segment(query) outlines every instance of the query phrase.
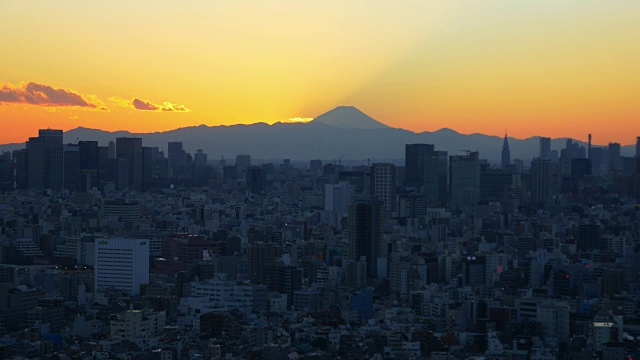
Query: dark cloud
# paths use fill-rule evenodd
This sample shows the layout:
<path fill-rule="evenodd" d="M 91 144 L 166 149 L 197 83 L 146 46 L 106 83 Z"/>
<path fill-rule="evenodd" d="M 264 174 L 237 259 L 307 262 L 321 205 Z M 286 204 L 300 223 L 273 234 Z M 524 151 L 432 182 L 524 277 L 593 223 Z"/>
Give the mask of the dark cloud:
<path fill-rule="evenodd" d="M 158 106 L 151 103 L 152 102 L 142 100 L 135 98 L 131 101 L 131 103 L 134 108 L 138 110 L 155 111 L 159 110 Z"/>
<path fill-rule="evenodd" d="M 138 98 L 133 98 L 132 100 L 128 100 L 117 97 L 112 97 L 108 99 L 118 104 L 118 105 L 144 111 L 167 112 L 189 112 L 190 110 L 183 105 L 174 104 L 169 102 L 165 102 L 161 105 L 155 104 L 150 101 L 146 100 L 142 100 Z"/>
<path fill-rule="evenodd" d="M 57 89 L 47 85 L 31 82 L 15 85 L 4 83 L 0 83 L 0 103 L 20 103 L 40 106 L 57 107 L 83 107 L 106 110 L 102 105 L 88 101 L 79 94 L 71 90 L 63 89 Z"/>

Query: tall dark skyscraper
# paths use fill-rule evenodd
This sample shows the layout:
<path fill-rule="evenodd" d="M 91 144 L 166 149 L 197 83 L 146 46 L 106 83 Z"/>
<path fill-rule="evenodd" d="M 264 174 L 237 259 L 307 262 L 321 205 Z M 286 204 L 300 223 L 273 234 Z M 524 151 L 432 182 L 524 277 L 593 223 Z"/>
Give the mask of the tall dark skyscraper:
<path fill-rule="evenodd" d="M 422 186 L 424 182 L 424 165 L 426 157 L 434 153 L 434 145 L 430 144 L 405 144 L 405 185 L 408 187 L 412 187 L 416 188 Z"/>
<path fill-rule="evenodd" d="M 357 262 L 363 257 L 366 257 L 367 267 L 367 276 L 374 279 L 377 275 L 377 262 L 379 257 L 386 257 L 387 249 L 383 242 L 382 221 L 383 204 L 374 196 L 358 196 L 354 198 L 349 206 L 349 216 L 348 220 L 349 228 L 349 258 Z"/>
<path fill-rule="evenodd" d="M 64 184 L 63 188 L 70 191 L 86 191 L 86 185 L 81 187 L 81 182 L 79 168 L 80 153 L 78 144 L 66 144 L 63 146 L 64 152 Z"/>
<path fill-rule="evenodd" d="M 503 171 L 507 170 L 507 169 L 511 163 L 509 144 L 508 142 L 507 133 L 505 132 L 502 151 L 501 168 Z"/>
<path fill-rule="evenodd" d="M 640 136 L 638 136 L 636 140 L 635 157 L 640 157 Z"/>
<path fill-rule="evenodd" d="M 98 168 L 99 166 L 98 141 L 78 141 L 79 153 L 79 172 L 82 178 L 88 179 L 89 189 L 98 186 Z"/>
<path fill-rule="evenodd" d="M 64 181 L 64 172 L 63 165 L 64 161 L 63 144 L 63 134 L 62 130 L 43 129 L 45 130 L 39 130 L 39 136 L 30 138 L 27 143 L 28 181 L 28 188 L 41 189 L 62 190 Z"/>
<path fill-rule="evenodd" d="M 532 185 L 531 192 L 531 199 L 533 202 L 543 204 L 551 198 L 552 192 L 552 187 L 553 165 L 550 160 L 537 158 L 532 161 L 531 168 Z"/>
<path fill-rule="evenodd" d="M 424 183 L 422 189 L 422 193 L 426 196 L 427 204 L 431 205 L 436 204 L 443 206 L 447 204 L 448 196 L 448 153 L 445 151 L 435 151 L 425 158 L 424 169 Z"/>
<path fill-rule="evenodd" d="M 143 183 L 143 163 L 142 138 L 116 138 L 116 158 L 121 161 L 125 162 L 128 169 L 128 185 L 130 189 L 141 190 Z"/>
<path fill-rule="evenodd" d="M 450 170 L 450 195 L 451 197 L 450 208 L 454 209 L 458 208 L 462 209 L 469 210 L 476 206 L 480 199 L 480 164 L 478 152 L 472 152 L 467 155 L 460 156 L 458 155 L 450 156 L 449 166 Z"/>
<path fill-rule="evenodd" d="M 608 147 L 609 161 L 609 171 L 618 171 L 622 170 L 622 166 L 621 147 L 619 143 L 609 143 Z"/>
<path fill-rule="evenodd" d="M 539 148 L 539 157 L 542 159 L 550 159 L 551 157 L 551 139 L 547 137 L 540 137 L 539 140 L 540 141 Z"/>
<path fill-rule="evenodd" d="M 186 154 L 183 148 L 183 142 L 168 142 L 168 156 L 169 166 L 171 177 L 178 178 L 185 177 L 186 173 Z"/>

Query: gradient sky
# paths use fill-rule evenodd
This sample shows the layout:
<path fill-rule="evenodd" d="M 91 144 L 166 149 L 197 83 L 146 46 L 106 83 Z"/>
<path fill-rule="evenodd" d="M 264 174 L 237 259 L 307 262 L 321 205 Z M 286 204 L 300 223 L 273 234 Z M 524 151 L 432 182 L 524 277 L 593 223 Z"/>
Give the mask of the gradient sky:
<path fill-rule="evenodd" d="M 340 105 L 352 105 L 386 124 L 419 132 L 448 127 L 463 133 L 503 134 L 507 128 L 510 136 L 521 138 L 532 136 L 569 137 L 584 140 L 590 131 L 598 145 L 614 141 L 630 145 L 640 133 L 640 0 L 601 1 L 523 0 L 479 1 L 410 0 L 399 2 L 384 0 L 341 1 L 283 0 L 181 1 L 23 1 L 0 2 L 0 143 L 23 142 L 43 127 L 69 129 L 81 126 L 111 130 L 150 132 L 202 124 L 210 125 L 286 121 L 291 118 L 312 118 Z"/>

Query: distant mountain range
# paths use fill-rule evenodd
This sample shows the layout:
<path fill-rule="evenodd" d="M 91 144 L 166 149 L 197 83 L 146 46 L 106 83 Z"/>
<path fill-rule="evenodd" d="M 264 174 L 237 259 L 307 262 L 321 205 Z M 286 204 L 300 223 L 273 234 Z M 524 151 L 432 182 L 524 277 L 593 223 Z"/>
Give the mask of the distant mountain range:
<path fill-rule="evenodd" d="M 234 159 L 237 154 L 249 154 L 255 159 L 282 159 L 303 160 L 316 159 L 329 160 L 338 159 L 353 160 L 390 161 L 404 159 L 405 144 L 418 143 L 427 143 L 434 144 L 436 149 L 448 151 L 450 155 L 463 153 L 467 150 L 480 151 L 480 157 L 494 163 L 500 162 L 503 138 L 480 134 L 465 135 L 446 128 L 431 132 L 416 133 L 402 129 L 390 127 L 370 117 L 356 108 L 349 106 L 340 106 L 306 123 L 276 123 L 272 125 L 258 123 L 249 125 L 213 126 L 203 125 L 153 133 L 132 133 L 125 131 L 111 132 L 81 127 L 67 131 L 64 135 L 65 143 L 77 140 L 98 140 L 101 146 L 120 137 L 142 137 L 144 146 L 156 146 L 166 152 L 168 141 L 182 141 L 187 152 L 194 153 L 199 148 L 209 155 L 209 159 L 216 159 L 222 156 Z M 528 161 L 539 153 L 539 136 L 525 139 L 509 138 L 512 159 L 520 159 Z M 0 151 L 9 151 L 26 147 L 24 143 L 0 145 Z M 565 146 L 566 138 L 552 139 L 552 149 L 559 150 Z M 626 146 L 621 149 L 624 156 L 631 156 L 634 151 L 633 146 Z"/>

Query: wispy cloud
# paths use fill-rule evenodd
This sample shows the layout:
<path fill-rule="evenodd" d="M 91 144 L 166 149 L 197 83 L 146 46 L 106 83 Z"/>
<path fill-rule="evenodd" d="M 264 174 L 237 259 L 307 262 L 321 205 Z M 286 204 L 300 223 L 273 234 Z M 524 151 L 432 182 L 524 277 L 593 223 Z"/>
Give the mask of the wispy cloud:
<path fill-rule="evenodd" d="M 108 110 L 101 102 L 94 98 L 90 100 L 74 91 L 68 89 L 54 88 L 50 86 L 36 83 L 34 82 L 14 84 L 0 82 L 0 104 L 5 103 L 16 103 L 27 104 L 50 107 L 82 107 L 108 111 Z"/>
<path fill-rule="evenodd" d="M 183 105 L 174 104 L 170 102 L 165 102 L 161 105 L 153 103 L 148 100 L 142 100 L 138 98 L 134 98 L 130 100 L 124 99 L 117 97 L 110 97 L 109 100 L 121 106 L 144 111 L 167 112 L 189 112 L 190 110 Z"/>

